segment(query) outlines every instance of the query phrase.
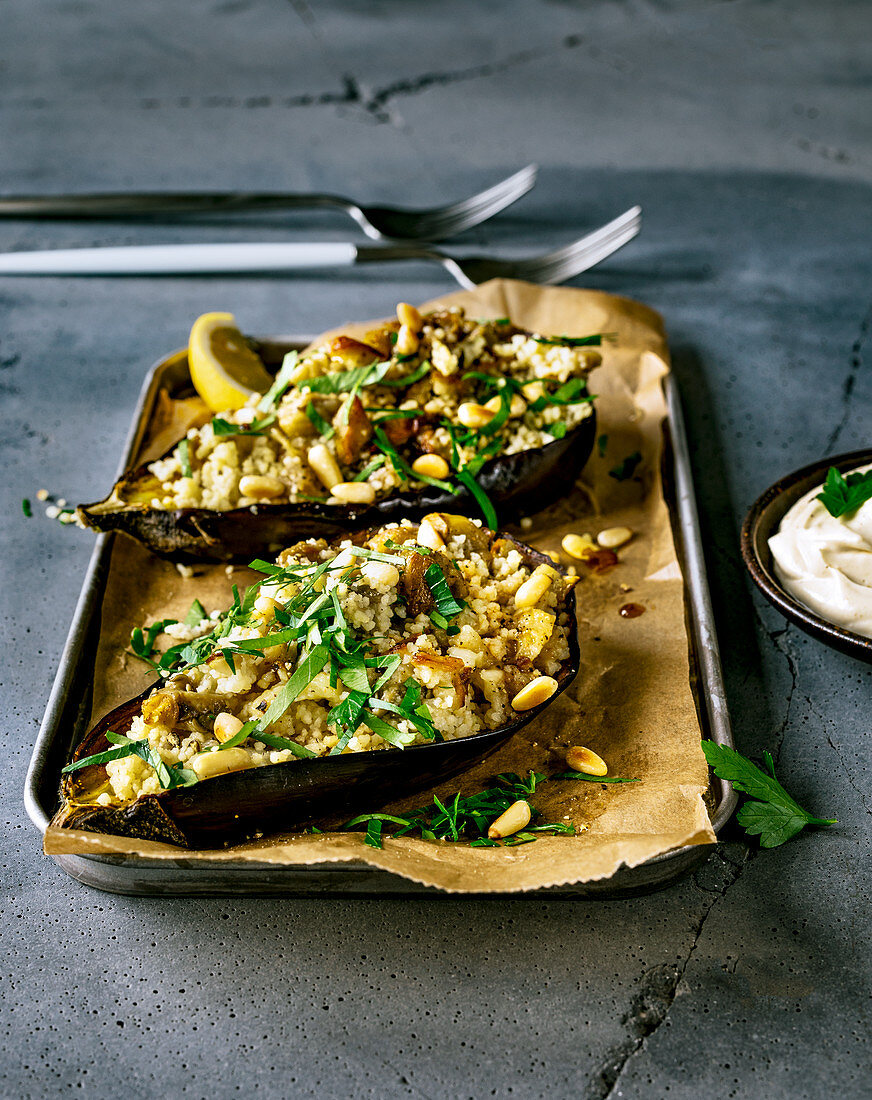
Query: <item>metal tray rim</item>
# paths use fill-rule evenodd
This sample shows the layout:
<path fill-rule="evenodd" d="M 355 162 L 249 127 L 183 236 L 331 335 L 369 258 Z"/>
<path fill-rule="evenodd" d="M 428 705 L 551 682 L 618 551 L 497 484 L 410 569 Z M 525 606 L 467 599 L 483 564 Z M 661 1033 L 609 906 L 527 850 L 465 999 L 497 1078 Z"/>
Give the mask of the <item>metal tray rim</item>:
<path fill-rule="evenodd" d="M 696 652 L 700 663 L 703 682 L 702 700 L 707 710 L 712 740 L 733 748 L 732 729 L 724 690 L 721 663 L 708 585 L 679 390 L 673 374 L 668 373 L 664 379 L 679 524 L 683 543 L 685 575 Z M 43 834 L 51 818 L 39 798 L 40 779 L 81 657 L 86 626 L 97 609 L 114 536 L 101 534 L 96 540 L 26 776 L 24 802 L 29 818 Z M 73 879 L 106 891 L 125 893 L 186 893 L 186 875 L 191 886 L 206 873 L 149 859 L 99 856 L 58 856 L 53 858 Z M 510 894 L 525 897 L 573 890 L 572 896 L 613 896 L 607 885 L 621 879 L 616 891 L 627 892 L 665 885 L 704 855 L 707 846 L 684 846 L 658 855 L 633 868 L 620 867 L 614 876 L 596 882 Z M 377 869 L 362 861 L 279 867 L 268 863 L 226 861 L 209 871 L 228 881 L 245 870 L 246 877 L 266 872 L 286 880 L 278 892 L 294 893 L 295 878 L 339 874 L 346 879 L 360 876 L 372 880 L 372 886 L 391 880 L 403 883 L 398 893 L 413 895 L 443 893 Z M 164 365 L 184 349 L 158 359 L 144 378 L 116 478 L 132 464 L 145 430 L 146 412 L 153 403 Z M 735 811 L 737 797 L 730 784 L 717 780 L 721 793 L 710 822 L 717 835 Z M 143 872 L 153 871 L 157 879 L 164 880 L 162 889 L 138 889 L 121 876 L 113 880 L 112 868 Z M 305 347 L 312 339 L 304 336 L 269 336 L 262 339 Z M 195 892 L 221 893 L 221 884 L 213 884 Z M 633 885 L 639 877 L 649 879 L 649 883 Z"/>

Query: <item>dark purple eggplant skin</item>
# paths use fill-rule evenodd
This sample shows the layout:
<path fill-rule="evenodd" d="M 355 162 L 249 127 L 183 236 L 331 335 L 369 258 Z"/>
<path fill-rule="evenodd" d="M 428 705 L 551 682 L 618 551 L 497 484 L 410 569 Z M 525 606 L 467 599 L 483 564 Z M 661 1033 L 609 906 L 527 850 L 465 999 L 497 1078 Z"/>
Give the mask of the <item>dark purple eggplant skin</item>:
<path fill-rule="evenodd" d="M 185 848 L 215 848 L 257 836 L 286 830 L 318 816 L 373 811 L 386 803 L 438 785 L 486 759 L 547 708 L 577 675 L 580 664 L 574 589 L 566 593 L 569 656 L 557 677 L 559 688 L 552 698 L 503 727 L 452 741 L 410 747 L 296 760 L 236 772 L 202 781 L 191 787 L 173 789 L 146 796 L 122 808 L 76 805 L 75 788 L 92 784 L 101 766 L 95 765 L 62 777 L 61 806 L 52 823 L 56 826 L 165 842 Z M 145 698 L 154 686 L 104 716 L 85 736 L 73 755 L 73 761 L 111 748 L 105 734 L 107 730 L 126 735 Z M 529 565 L 554 564 L 550 558 L 506 535 L 499 535 L 515 543 Z"/>
<path fill-rule="evenodd" d="M 121 531 L 147 546 L 154 553 L 177 562 L 207 562 L 247 564 L 255 557 L 266 557 L 299 540 L 310 538 L 333 538 L 354 531 L 404 519 L 418 520 L 431 511 L 445 511 L 480 518 L 480 508 L 467 489 L 460 487 L 456 495 L 426 485 L 421 492 L 400 492 L 370 505 L 333 506 L 316 502 L 288 504 L 260 504 L 223 512 L 204 509 L 179 509 L 172 511 L 132 507 L 103 514 L 93 512 L 100 504 L 81 505 L 77 511 L 84 524 L 101 531 Z M 564 437 L 541 447 L 495 458 L 483 465 L 477 480 L 492 502 L 501 525 L 537 513 L 570 493 L 592 450 L 596 435 L 596 415 L 592 413 Z M 124 488 L 148 471 L 141 466 L 125 475 L 115 489 L 123 496 Z"/>

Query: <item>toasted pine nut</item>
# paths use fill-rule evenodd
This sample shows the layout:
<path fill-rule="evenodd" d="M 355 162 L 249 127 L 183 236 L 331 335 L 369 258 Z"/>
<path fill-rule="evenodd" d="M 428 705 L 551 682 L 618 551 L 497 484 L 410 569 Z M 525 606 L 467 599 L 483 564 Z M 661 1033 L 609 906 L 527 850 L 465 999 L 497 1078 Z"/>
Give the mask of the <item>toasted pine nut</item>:
<path fill-rule="evenodd" d="M 511 396 L 509 415 L 510 418 L 517 418 L 523 416 L 527 408 L 527 402 L 519 394 L 515 393 Z M 501 409 L 501 398 L 498 394 L 486 401 L 484 407 L 495 414 Z"/>
<path fill-rule="evenodd" d="M 191 762 L 192 768 L 200 780 L 246 768 L 252 763 L 249 753 L 239 746 L 218 751 L 201 753 L 194 757 Z"/>
<path fill-rule="evenodd" d="M 597 543 L 602 547 L 608 549 L 615 549 L 625 544 L 632 538 L 633 532 L 629 527 L 623 526 L 610 527 L 599 532 L 596 537 Z"/>
<path fill-rule="evenodd" d="M 319 443 L 309 448 L 307 455 L 308 463 L 326 488 L 330 489 L 343 482 L 343 477 L 335 458 L 325 444 Z"/>
<path fill-rule="evenodd" d="M 608 772 L 608 766 L 596 753 L 584 746 L 571 746 L 566 753 L 566 764 L 571 770 L 595 776 L 605 776 Z"/>
<path fill-rule="evenodd" d="M 466 427 L 473 428 L 479 428 L 484 426 L 490 422 L 495 414 L 483 406 L 473 402 L 465 402 L 460 404 L 457 415 L 460 423 Z"/>
<path fill-rule="evenodd" d="M 437 454 L 424 454 L 415 459 L 411 466 L 414 473 L 428 477 L 439 479 L 445 478 L 449 472 L 449 465 L 443 457 Z"/>
<path fill-rule="evenodd" d="M 398 584 L 400 575 L 396 567 L 390 563 L 371 560 L 365 560 L 361 567 L 361 572 L 367 583 L 376 588 L 393 588 Z"/>
<path fill-rule="evenodd" d="M 524 800 L 517 800 L 489 826 L 488 837 L 492 839 L 501 839 L 515 834 L 525 828 L 531 819 L 531 806 Z"/>
<path fill-rule="evenodd" d="M 332 495 L 344 503 L 356 503 L 369 504 L 375 501 L 375 488 L 367 482 L 362 482 L 341 482 L 331 487 Z"/>
<path fill-rule="evenodd" d="M 285 492 L 285 484 L 277 478 L 266 475 L 247 475 L 240 478 L 239 487 L 241 495 L 255 499 L 271 499 Z"/>
<path fill-rule="evenodd" d="M 394 350 L 397 355 L 404 356 L 412 354 L 418 349 L 420 341 L 418 336 L 412 328 L 404 324 L 400 328 Z"/>
<path fill-rule="evenodd" d="M 416 541 L 418 544 L 433 550 L 439 550 L 444 549 L 445 543 L 441 536 L 427 519 L 423 519 L 419 525 Z"/>
<path fill-rule="evenodd" d="M 596 545 L 589 534 L 579 535 L 574 533 L 570 533 L 563 537 L 561 545 L 564 551 L 570 556 L 580 560 L 590 557 L 592 553 L 596 551 Z"/>
<path fill-rule="evenodd" d="M 538 676 L 517 693 L 510 703 L 515 711 L 522 712 L 538 706 L 552 697 L 558 688 L 557 680 L 549 676 Z"/>
<path fill-rule="evenodd" d="M 417 308 L 410 304 L 405 302 L 399 302 L 396 308 L 397 317 L 401 325 L 406 326 L 413 332 L 420 332 L 422 325 L 422 317 Z"/>
<path fill-rule="evenodd" d="M 543 382 L 538 380 L 534 380 L 523 384 L 521 388 L 527 401 L 532 402 L 544 396 L 545 390 Z"/>
<path fill-rule="evenodd" d="M 244 724 L 240 719 L 228 712 L 222 712 L 215 716 L 214 727 L 214 733 L 217 740 L 222 743 L 227 741 L 237 734 Z"/>
<path fill-rule="evenodd" d="M 546 565 L 541 565 L 536 567 L 527 580 L 522 583 L 515 595 L 515 605 L 517 609 L 524 609 L 532 607 L 539 601 L 558 574 L 554 569 Z"/>

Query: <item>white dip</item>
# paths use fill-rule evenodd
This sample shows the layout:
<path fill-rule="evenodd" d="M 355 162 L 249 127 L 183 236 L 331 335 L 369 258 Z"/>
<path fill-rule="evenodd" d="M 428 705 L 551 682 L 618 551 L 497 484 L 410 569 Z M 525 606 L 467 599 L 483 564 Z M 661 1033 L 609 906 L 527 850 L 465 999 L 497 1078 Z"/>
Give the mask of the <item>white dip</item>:
<path fill-rule="evenodd" d="M 855 511 L 835 518 L 816 497 L 823 487 L 819 486 L 802 497 L 785 515 L 776 535 L 769 540 L 778 578 L 788 593 L 829 622 L 867 637 L 872 637 L 872 500 L 866 502 Z M 864 466 L 853 472 L 867 472 L 872 466 Z"/>

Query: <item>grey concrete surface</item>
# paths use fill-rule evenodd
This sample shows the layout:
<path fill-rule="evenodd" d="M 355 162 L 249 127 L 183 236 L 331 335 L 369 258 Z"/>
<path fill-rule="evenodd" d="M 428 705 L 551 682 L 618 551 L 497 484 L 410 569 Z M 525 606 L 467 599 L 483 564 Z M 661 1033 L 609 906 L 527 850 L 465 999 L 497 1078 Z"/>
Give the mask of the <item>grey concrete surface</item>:
<path fill-rule="evenodd" d="M 108 5 L 79 0 L 4 0 L 0 5 L 0 191 L 194 187 L 324 188 L 401 202 L 459 196 L 534 158 L 543 166 L 536 192 L 466 243 L 555 246 L 638 200 L 646 210 L 642 237 L 578 283 L 641 298 L 665 314 L 683 394 L 736 738 L 745 753 L 772 749 L 789 790 L 839 825 L 763 854 L 734 827 L 697 872 L 658 894 L 621 901 L 124 899 L 80 888 L 43 856 L 20 799 L 26 766 L 91 547 L 89 535 L 21 514 L 20 500 L 44 485 L 72 500 L 93 499 L 111 480 L 143 372 L 156 356 L 183 343 L 192 318 L 207 309 L 232 308 L 248 330 L 319 330 L 347 317 L 383 315 L 399 297 L 424 300 L 449 286 L 441 270 L 417 266 L 300 278 L 12 280 L 0 282 L 0 379 L 3 457 L 3 748 L 0 769 L 0 1096 L 225 1097 L 675 1097 L 858 1098 L 870 1095 L 870 671 L 802 636 L 752 593 L 737 555 L 738 524 L 754 497 L 781 473 L 826 454 L 869 445 L 872 149 L 868 4 L 809 0 L 719 3 L 700 0 L 288 3 L 276 0 Z M 332 216 L 193 225 L 0 223 L 0 249 L 168 240 L 346 238 L 350 228 Z"/>

